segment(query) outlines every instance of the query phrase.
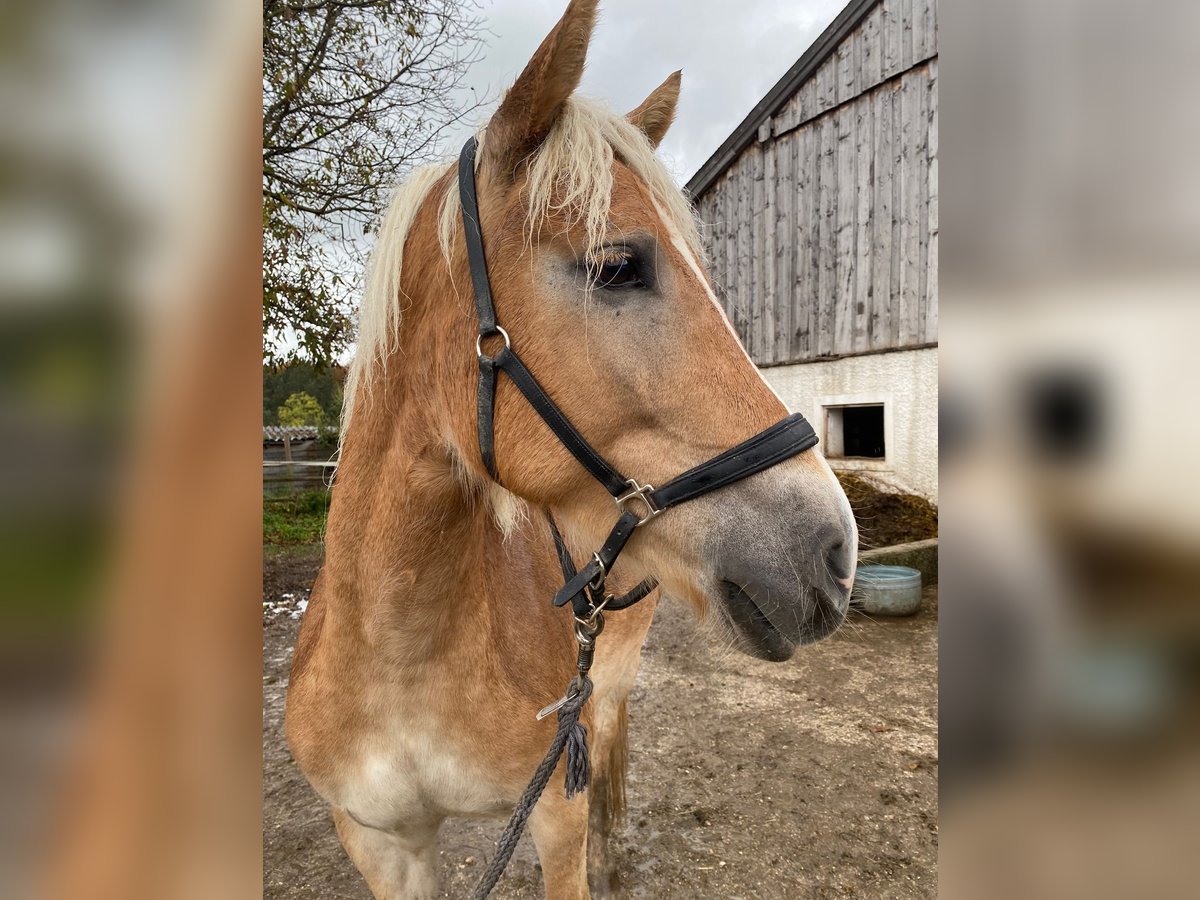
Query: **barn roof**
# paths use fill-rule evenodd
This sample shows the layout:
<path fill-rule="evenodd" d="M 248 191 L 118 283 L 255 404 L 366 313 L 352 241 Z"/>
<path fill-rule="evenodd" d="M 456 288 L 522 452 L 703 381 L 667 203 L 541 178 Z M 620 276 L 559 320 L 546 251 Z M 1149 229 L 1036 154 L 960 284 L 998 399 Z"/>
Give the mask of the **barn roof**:
<path fill-rule="evenodd" d="M 688 182 L 686 189 L 690 197 L 700 197 L 756 138 L 760 126 L 782 107 L 834 52 L 841 43 L 862 21 L 879 0 L 851 0 L 848 4 L 800 58 L 771 89 Z"/>

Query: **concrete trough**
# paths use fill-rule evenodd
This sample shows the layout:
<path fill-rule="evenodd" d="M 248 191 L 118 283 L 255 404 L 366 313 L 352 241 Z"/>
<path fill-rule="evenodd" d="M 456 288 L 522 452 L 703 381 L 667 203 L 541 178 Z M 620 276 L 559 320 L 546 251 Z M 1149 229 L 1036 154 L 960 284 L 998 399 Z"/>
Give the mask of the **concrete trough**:
<path fill-rule="evenodd" d="M 859 565 L 885 565 L 910 567 L 919 571 L 922 577 L 922 583 L 926 585 L 938 583 L 938 538 L 893 545 L 864 551 L 859 556 Z"/>

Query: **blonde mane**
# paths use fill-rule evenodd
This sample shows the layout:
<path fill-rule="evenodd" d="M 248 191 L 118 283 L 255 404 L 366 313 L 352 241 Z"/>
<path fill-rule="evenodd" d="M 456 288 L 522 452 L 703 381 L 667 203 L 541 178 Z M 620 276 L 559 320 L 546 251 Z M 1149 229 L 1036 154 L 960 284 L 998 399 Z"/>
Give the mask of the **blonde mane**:
<path fill-rule="evenodd" d="M 540 224 L 553 214 L 563 216 L 570 224 L 583 223 L 587 237 L 586 256 L 596 258 L 602 249 L 613 187 L 612 164 L 617 157 L 640 178 L 699 260 L 704 256 L 693 212 L 643 132 L 624 118 L 591 99 L 571 96 L 543 143 L 528 163 L 527 207 L 527 240 L 531 241 Z M 368 266 L 360 311 L 357 351 L 347 374 L 340 436 L 345 439 L 361 386 L 370 389 L 377 365 L 382 372 L 398 342 L 403 308 L 408 299 L 400 290 L 405 242 L 414 219 L 436 182 L 456 164 L 442 162 L 418 169 L 397 189 L 384 214 Z M 439 211 L 439 244 L 448 265 L 453 245 L 462 228 L 457 179 L 450 180 Z M 480 159 L 486 131 L 480 134 Z"/>

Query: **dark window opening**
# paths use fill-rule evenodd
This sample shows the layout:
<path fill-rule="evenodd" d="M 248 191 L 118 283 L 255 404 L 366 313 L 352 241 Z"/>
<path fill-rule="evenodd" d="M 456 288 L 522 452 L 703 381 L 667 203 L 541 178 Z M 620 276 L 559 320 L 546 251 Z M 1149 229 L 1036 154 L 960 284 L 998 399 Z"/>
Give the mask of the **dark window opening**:
<path fill-rule="evenodd" d="M 835 407 L 827 407 L 827 437 L 826 456 L 838 458 L 865 458 L 882 459 L 886 457 L 884 418 L 884 408 L 882 404 Z"/>

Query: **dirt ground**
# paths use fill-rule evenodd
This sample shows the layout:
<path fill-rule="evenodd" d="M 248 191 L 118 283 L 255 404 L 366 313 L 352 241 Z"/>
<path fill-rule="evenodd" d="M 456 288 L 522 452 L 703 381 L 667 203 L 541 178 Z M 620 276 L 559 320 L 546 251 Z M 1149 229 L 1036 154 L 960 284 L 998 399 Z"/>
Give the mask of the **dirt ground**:
<path fill-rule="evenodd" d="M 661 607 L 649 636 L 631 705 L 628 819 L 615 847 L 627 896 L 635 898 L 932 898 L 937 894 L 937 596 L 930 588 L 917 617 L 872 621 L 857 613 L 839 633 L 782 664 L 764 663 L 720 648 L 693 624 L 690 613 L 674 603 Z M 300 613 L 320 560 L 312 554 L 267 557 L 264 581 L 264 896 L 272 899 L 335 898 L 370 900 L 370 892 L 340 847 L 327 811 L 291 760 L 282 737 L 283 701 Z M 440 877 L 444 897 L 467 897 L 504 823 L 449 820 L 442 831 Z M 541 881 L 531 843 L 526 836 L 493 897 L 541 898 Z"/>

